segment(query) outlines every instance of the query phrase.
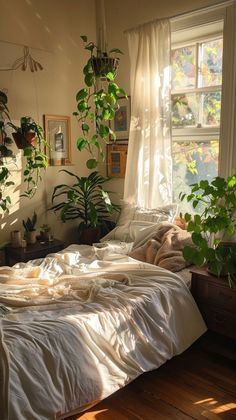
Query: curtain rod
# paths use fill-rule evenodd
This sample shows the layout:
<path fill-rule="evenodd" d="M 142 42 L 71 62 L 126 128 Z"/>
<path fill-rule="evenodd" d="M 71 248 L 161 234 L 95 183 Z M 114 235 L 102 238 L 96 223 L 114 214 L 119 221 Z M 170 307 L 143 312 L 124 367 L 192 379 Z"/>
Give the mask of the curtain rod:
<path fill-rule="evenodd" d="M 13 45 L 17 46 L 24 47 L 27 45 L 30 49 L 32 49 L 45 52 L 50 53 L 52 53 L 52 51 L 41 48 L 35 47 L 33 47 L 25 43 L 25 44 L 13 42 L 10 41 L 0 40 L 1 43 L 4 43 Z"/>
<path fill-rule="evenodd" d="M 236 0 L 227 0 L 227 1 L 219 3 L 217 3 L 213 5 L 198 9 L 194 9 L 194 10 L 177 14 L 172 16 L 168 16 L 161 18 L 157 18 L 151 21 L 147 22 L 144 23 L 128 29 L 122 33 L 126 34 L 131 31 L 138 29 L 147 24 L 156 22 L 160 20 L 170 19 L 173 22 L 180 20 L 185 17 L 195 15 L 196 13 L 205 12 L 208 10 L 210 11 L 211 10 L 220 9 L 224 7 L 232 5 Z"/>

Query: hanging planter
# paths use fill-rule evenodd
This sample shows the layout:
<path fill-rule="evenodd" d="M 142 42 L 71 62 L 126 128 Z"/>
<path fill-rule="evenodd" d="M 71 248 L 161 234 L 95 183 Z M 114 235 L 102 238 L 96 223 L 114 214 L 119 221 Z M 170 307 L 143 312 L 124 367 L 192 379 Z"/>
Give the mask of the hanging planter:
<path fill-rule="evenodd" d="M 36 141 L 36 136 L 35 132 L 30 132 L 23 134 L 19 132 L 13 132 L 12 135 L 18 149 L 23 149 L 27 147 L 32 147 Z"/>
<path fill-rule="evenodd" d="M 106 56 L 103 56 L 99 57 L 93 57 L 91 58 L 91 62 L 94 73 L 96 77 L 102 77 L 106 78 L 106 75 L 111 72 L 111 73 L 116 74 L 119 63 L 119 58 L 115 58 Z"/>

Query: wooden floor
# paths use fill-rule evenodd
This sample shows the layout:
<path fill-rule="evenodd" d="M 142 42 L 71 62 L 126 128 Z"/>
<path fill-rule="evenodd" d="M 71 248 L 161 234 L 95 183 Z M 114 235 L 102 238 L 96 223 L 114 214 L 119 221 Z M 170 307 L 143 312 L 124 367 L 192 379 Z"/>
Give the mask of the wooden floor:
<path fill-rule="evenodd" d="M 208 332 L 189 349 L 181 355 L 174 358 L 155 371 L 144 374 L 130 384 L 83 414 L 72 417 L 69 420 L 138 420 L 173 419 L 183 420 L 192 419 L 236 419 L 236 342 L 226 339 Z"/>

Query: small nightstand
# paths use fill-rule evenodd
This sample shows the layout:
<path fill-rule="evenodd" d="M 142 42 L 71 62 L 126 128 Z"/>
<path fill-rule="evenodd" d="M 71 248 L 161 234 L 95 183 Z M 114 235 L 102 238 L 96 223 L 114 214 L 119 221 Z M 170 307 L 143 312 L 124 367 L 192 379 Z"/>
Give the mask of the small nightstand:
<path fill-rule="evenodd" d="M 60 240 L 55 239 L 50 242 L 44 242 L 37 241 L 35 244 L 29 245 L 25 248 L 13 248 L 9 246 L 6 250 L 7 260 L 7 264 L 11 266 L 19 262 L 26 262 L 33 259 L 42 258 L 51 253 L 58 252 L 64 248 L 64 243 Z"/>
<path fill-rule="evenodd" d="M 218 278 L 208 273 L 206 269 L 194 269 L 190 271 L 192 272 L 192 279 L 191 290 L 192 294 L 209 329 L 234 339 L 236 339 L 236 288 L 230 288 L 227 282 L 227 277 Z"/>

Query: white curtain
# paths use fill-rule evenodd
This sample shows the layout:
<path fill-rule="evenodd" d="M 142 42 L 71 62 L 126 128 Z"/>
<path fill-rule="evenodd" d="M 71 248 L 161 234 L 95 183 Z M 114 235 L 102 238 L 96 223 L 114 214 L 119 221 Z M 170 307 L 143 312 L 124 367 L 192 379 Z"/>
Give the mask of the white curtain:
<path fill-rule="evenodd" d="M 170 41 L 170 20 L 164 19 L 145 24 L 127 33 L 131 65 L 131 123 L 125 181 L 124 200 L 142 207 L 153 208 L 164 204 L 168 204 L 172 201 L 171 174 L 172 170 L 170 128 L 170 53 L 171 46 Z"/>

